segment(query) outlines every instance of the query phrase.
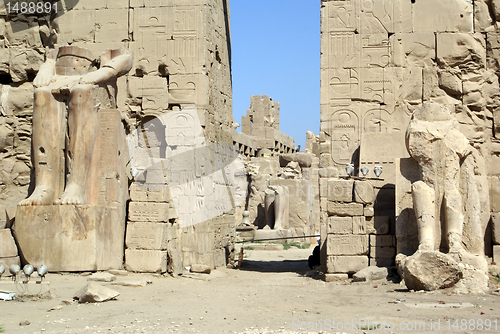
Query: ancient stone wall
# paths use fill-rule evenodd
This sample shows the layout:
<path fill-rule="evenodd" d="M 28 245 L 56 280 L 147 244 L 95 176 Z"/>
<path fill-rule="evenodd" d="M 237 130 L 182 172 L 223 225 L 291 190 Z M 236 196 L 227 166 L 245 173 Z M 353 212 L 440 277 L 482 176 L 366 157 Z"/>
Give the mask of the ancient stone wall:
<path fill-rule="evenodd" d="M 296 151 L 294 139 L 280 131 L 279 132 L 280 109 L 279 103 L 266 95 L 261 96 L 257 95 L 251 97 L 251 103 L 246 115 L 242 116 L 242 128 L 241 133 L 255 138 L 257 150 L 261 150 L 260 154 L 269 155 L 284 153 L 292 153 Z"/>
<path fill-rule="evenodd" d="M 213 267 L 224 265 L 232 250 L 234 220 L 231 204 L 193 224 L 181 225 L 179 219 L 182 214 L 195 214 L 204 193 L 188 192 L 171 196 L 169 189 L 159 185 L 157 181 L 182 184 L 207 175 L 206 185 L 213 181 L 212 175 L 232 162 L 232 114 L 230 62 L 229 5 L 227 0 L 164 0 L 160 1 L 118 0 L 113 1 L 59 1 L 59 11 L 50 15 L 8 15 L 4 2 L 0 3 L 0 166 L 0 227 L 10 226 L 14 218 L 16 204 L 29 193 L 31 163 L 30 158 L 30 145 L 33 92 L 32 81 L 44 59 L 45 49 L 69 45 L 90 49 L 96 56 L 108 49 L 128 48 L 134 52 L 134 65 L 127 76 L 120 77 L 117 84 L 118 94 L 116 102 L 128 134 L 131 151 L 129 170 L 131 200 L 128 211 L 127 252 L 126 261 L 134 271 L 165 271 L 168 249 L 176 249 L 186 264 L 202 263 Z M 186 135 L 185 131 L 168 127 L 165 119 L 172 121 L 170 114 L 176 114 L 178 124 L 194 131 L 204 141 L 200 147 L 184 142 L 182 159 L 176 175 L 171 175 L 165 165 L 181 158 L 166 154 L 178 147 L 180 138 Z M 141 159 L 144 155 L 162 160 L 163 165 L 155 165 Z M 192 150 L 198 150 L 202 146 L 206 153 L 195 162 Z M 202 174 L 196 174 L 192 166 L 209 165 Z M 182 208 L 176 207 L 175 196 L 183 196 Z M 145 135 L 146 141 L 131 136 L 139 132 Z M 195 123 L 183 123 L 189 117 L 195 117 Z M 221 181 L 220 188 L 229 193 L 229 188 Z"/>
<path fill-rule="evenodd" d="M 346 176 L 345 166 L 348 162 L 354 165 L 353 175 L 362 176 L 360 168 L 368 168 L 367 178 L 371 178 L 374 188 L 373 219 L 376 232 L 365 232 L 374 235 L 374 245 L 367 237 L 347 234 L 348 243 L 360 243 L 355 255 L 377 258 L 368 247 L 386 247 L 386 242 L 378 243 L 379 233 L 392 240 L 392 235 L 398 234 L 398 251 L 413 253 L 416 248 L 416 224 L 407 222 L 414 220 L 410 190 L 410 184 L 419 178 L 418 167 L 408 155 L 405 145 L 405 133 L 411 116 L 416 107 L 428 101 L 446 105 L 453 111 L 460 125 L 461 131 L 486 160 L 486 170 L 489 178 L 491 212 L 498 212 L 498 175 L 496 159 L 499 144 L 497 130 L 499 101 L 497 40 L 498 36 L 498 8 L 494 2 L 457 0 L 447 1 L 417 0 L 348 0 L 344 1 L 322 1 L 321 46 L 321 94 L 320 177 Z M 327 227 L 334 218 L 327 208 L 337 205 L 325 193 L 321 198 L 321 219 L 324 237 L 334 235 Z M 345 268 L 332 252 L 335 246 L 324 243 L 322 251 L 330 272 L 347 272 L 347 263 Z M 486 253 L 491 255 L 491 233 L 487 229 Z M 381 166 L 383 171 L 379 178 L 374 175 L 374 165 Z M 384 253 L 384 257 L 395 252 L 391 250 Z M 493 214 L 492 227 L 497 225 Z M 383 221 L 383 228 L 377 229 Z M 394 247 L 393 241 L 387 243 Z"/>

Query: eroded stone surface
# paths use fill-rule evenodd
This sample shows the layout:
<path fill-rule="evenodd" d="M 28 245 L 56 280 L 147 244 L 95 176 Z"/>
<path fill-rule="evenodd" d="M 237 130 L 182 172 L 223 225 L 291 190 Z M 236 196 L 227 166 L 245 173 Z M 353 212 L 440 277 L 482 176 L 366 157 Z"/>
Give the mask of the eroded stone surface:
<path fill-rule="evenodd" d="M 378 267 L 374 266 L 370 266 L 368 267 L 363 269 L 359 271 L 353 275 L 353 282 L 361 282 L 377 280 L 386 278 L 388 275 L 388 269 L 386 268 Z"/>
<path fill-rule="evenodd" d="M 424 290 L 429 291 L 451 287 L 461 279 L 463 275 L 462 270 L 457 262 L 445 254 L 437 252 L 420 252 L 406 259 L 405 263 L 403 276 L 406 287 L 411 290 Z"/>
<path fill-rule="evenodd" d="M 115 298 L 121 294 L 111 289 L 94 282 L 90 282 L 80 290 L 76 292 L 74 298 L 77 299 L 79 303 L 89 303 L 104 302 Z"/>

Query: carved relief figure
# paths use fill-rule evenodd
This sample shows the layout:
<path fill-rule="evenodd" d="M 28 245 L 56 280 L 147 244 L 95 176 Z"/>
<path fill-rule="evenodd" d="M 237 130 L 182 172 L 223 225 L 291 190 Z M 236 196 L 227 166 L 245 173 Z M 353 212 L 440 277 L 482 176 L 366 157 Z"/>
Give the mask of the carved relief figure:
<path fill-rule="evenodd" d="M 73 46 L 68 46 L 48 51 L 46 62 L 42 65 L 35 79 L 32 144 L 33 164 L 35 175 L 35 188 L 30 197 L 22 201 L 19 205 L 85 204 L 88 172 L 90 168 L 97 130 L 97 115 L 99 108 L 116 108 L 114 81 L 119 76 L 126 74 L 132 66 L 133 54 L 128 50 L 108 50 L 100 56 L 100 60 L 96 59 L 89 50 Z M 68 175 L 62 196 L 60 193 L 64 184 L 64 150 L 66 150 L 66 167 Z M 67 124 L 65 114 L 67 108 Z M 66 137 L 66 127 L 68 132 Z"/>

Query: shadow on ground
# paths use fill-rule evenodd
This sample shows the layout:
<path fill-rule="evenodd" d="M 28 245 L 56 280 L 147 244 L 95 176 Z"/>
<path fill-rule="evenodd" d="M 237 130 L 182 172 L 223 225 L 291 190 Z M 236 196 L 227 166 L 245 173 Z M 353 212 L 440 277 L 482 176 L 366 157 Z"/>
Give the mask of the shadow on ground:
<path fill-rule="evenodd" d="M 244 259 L 240 270 L 247 271 L 279 273 L 286 272 L 294 272 L 298 274 L 303 275 L 310 270 L 308 266 L 308 260 L 293 260 L 271 261 L 262 261 L 256 260 Z"/>

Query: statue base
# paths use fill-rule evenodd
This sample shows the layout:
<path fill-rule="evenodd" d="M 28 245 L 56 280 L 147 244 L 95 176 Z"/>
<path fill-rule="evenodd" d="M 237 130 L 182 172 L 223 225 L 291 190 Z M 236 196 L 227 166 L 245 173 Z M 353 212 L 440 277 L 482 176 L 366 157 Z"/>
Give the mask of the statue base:
<path fill-rule="evenodd" d="M 292 231 L 283 229 L 279 230 L 263 229 L 258 229 L 260 230 L 255 230 L 254 235 L 254 240 L 271 239 L 282 239 L 280 240 L 268 240 L 271 242 L 283 243 L 287 243 L 291 241 L 293 239 L 284 239 L 293 237 Z"/>
<path fill-rule="evenodd" d="M 13 231 L 22 261 L 31 264 L 36 268 L 42 264 L 46 265 L 50 272 L 65 271 L 90 271 L 116 269 L 121 269 L 123 263 L 125 223 L 118 207 L 95 205 L 47 205 L 45 206 L 18 206 Z"/>

